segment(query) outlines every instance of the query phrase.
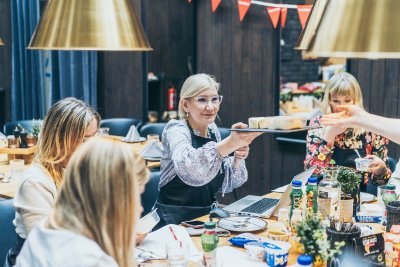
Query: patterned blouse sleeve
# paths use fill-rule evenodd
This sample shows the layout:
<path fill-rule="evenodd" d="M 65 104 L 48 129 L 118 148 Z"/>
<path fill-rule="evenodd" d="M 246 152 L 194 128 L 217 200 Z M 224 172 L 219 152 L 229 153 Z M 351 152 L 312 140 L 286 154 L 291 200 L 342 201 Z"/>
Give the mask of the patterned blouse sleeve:
<path fill-rule="evenodd" d="M 385 162 L 387 166 L 386 169 L 386 173 L 383 174 L 378 176 L 377 175 L 373 175 L 370 173 L 368 174 L 371 182 L 375 185 L 378 185 L 376 186 L 387 184 L 392 174 L 391 170 L 388 166 L 388 161 L 387 157 L 389 140 L 386 138 L 382 136 L 372 133 L 368 132 L 367 134 L 366 132 L 366 153 L 367 155 L 371 155 L 371 154 L 379 157 Z"/>
<path fill-rule="evenodd" d="M 232 192 L 234 189 L 239 187 L 246 182 L 248 178 L 248 174 L 246 166 L 244 160 L 240 160 L 240 164 L 238 168 L 234 168 L 234 157 L 233 156 L 229 157 L 226 157 L 223 161 L 224 170 L 225 174 L 224 181 L 222 186 L 221 191 L 223 195 L 222 196 L 226 193 Z M 212 131 L 216 133 L 217 142 L 221 141 L 221 137 L 217 127 L 214 123 L 211 127 Z"/>
<path fill-rule="evenodd" d="M 175 171 L 182 181 L 191 186 L 201 186 L 210 182 L 217 174 L 220 171 L 223 160 L 216 148 L 216 142 L 209 142 L 201 147 L 196 149 L 191 145 L 191 137 L 189 129 L 184 124 L 176 124 L 167 129 L 166 129 L 164 138 L 167 138 L 167 143 L 169 147 L 170 157 L 173 162 Z"/>
<path fill-rule="evenodd" d="M 329 145 L 326 141 L 322 139 L 323 133 L 323 128 L 319 128 L 317 129 L 309 130 L 307 134 L 306 157 L 304 163 L 305 169 L 315 166 L 317 166 L 316 171 L 315 169 L 314 174 L 319 175 L 321 174 L 322 169 L 330 164 L 331 159 L 334 149 L 334 145 Z M 320 126 L 320 117 L 316 117 L 310 121 L 310 126 Z"/>

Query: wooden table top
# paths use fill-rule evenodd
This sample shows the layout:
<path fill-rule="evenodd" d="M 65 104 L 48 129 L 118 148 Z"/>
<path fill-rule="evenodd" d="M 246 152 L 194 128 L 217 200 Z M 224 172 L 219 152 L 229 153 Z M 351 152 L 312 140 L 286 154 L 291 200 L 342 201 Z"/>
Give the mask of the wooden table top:
<path fill-rule="evenodd" d="M 18 187 L 20 181 L 19 180 L 11 179 L 11 181 L 7 183 L 4 183 L 0 181 L 0 198 L 13 198 Z M 140 151 L 148 144 L 147 140 L 146 142 L 134 143 L 129 143 L 129 144 L 135 152 L 140 153 Z M 6 177 L 10 175 L 10 169 L 9 165 L 5 163 L 6 164 L 0 164 L 0 173 L 5 173 Z M 148 168 L 153 168 L 161 166 L 159 161 L 148 161 L 147 164 Z M 24 165 L 24 169 L 27 169 L 30 165 Z M 111 136 L 111 138 L 116 138 L 112 136 Z"/>

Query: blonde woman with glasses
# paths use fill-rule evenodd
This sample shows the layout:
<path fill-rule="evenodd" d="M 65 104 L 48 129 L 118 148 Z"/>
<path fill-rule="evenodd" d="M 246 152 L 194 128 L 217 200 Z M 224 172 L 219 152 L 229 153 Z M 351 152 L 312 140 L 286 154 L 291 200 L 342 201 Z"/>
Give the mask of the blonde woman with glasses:
<path fill-rule="evenodd" d="M 67 166 L 64 179 L 53 210 L 48 219 L 40 223 L 29 235 L 17 259 L 16 267 L 35 266 L 62 266 L 87 267 L 93 266 L 102 267 L 123 267 L 136 266 L 134 256 L 134 245 L 135 227 L 142 210 L 140 203 L 140 195 L 148 178 L 148 172 L 143 160 L 135 155 L 129 145 L 102 138 L 94 138 L 83 145 L 75 152 Z"/>
<path fill-rule="evenodd" d="M 66 98 L 59 101 L 52 106 L 47 113 L 42 124 L 38 144 L 38 149 L 37 156 L 33 164 L 24 174 L 24 179 L 17 190 L 13 203 L 16 213 L 14 223 L 16 230 L 18 242 L 8 253 L 5 266 L 12 266 L 18 253 L 30 231 L 38 222 L 49 214 L 53 208 L 58 189 L 63 178 L 64 170 L 69 160 L 76 148 L 80 145 L 88 138 L 97 134 L 100 121 L 98 113 L 85 103 L 75 98 Z"/>
<path fill-rule="evenodd" d="M 180 120 L 171 120 L 166 126 L 162 135 L 162 139 L 164 150 L 161 161 L 160 194 L 156 204 L 161 220 L 157 228 L 170 223 L 178 224 L 183 221 L 192 219 L 209 213 L 212 205 L 216 203 L 216 193 L 222 190 L 222 194 L 229 192 L 245 183 L 248 177 L 245 161 L 249 153 L 249 145 L 260 133 L 231 132 L 230 136 L 222 140 L 215 122 L 223 97 L 218 93 L 220 85 L 210 76 L 206 74 L 196 74 L 187 78 L 182 87 L 180 94 L 179 111 Z M 243 128 L 248 126 L 242 123 L 236 123 L 231 128 Z M 235 156 L 228 156 L 233 152 Z"/>

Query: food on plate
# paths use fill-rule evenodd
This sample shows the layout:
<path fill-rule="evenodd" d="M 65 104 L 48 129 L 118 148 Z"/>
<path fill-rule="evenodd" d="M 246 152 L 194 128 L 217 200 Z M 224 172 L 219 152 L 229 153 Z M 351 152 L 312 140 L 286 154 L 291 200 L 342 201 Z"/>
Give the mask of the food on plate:
<path fill-rule="evenodd" d="M 268 117 L 251 117 L 253 118 L 249 118 L 249 127 L 252 128 L 258 128 L 263 129 L 268 128 Z"/>
<path fill-rule="evenodd" d="M 306 121 L 301 118 L 292 116 L 275 116 L 273 117 L 253 117 L 249 118 L 249 127 L 251 128 L 262 129 L 271 129 L 276 130 L 274 129 L 288 130 L 302 128 L 306 127 L 305 122 Z"/>

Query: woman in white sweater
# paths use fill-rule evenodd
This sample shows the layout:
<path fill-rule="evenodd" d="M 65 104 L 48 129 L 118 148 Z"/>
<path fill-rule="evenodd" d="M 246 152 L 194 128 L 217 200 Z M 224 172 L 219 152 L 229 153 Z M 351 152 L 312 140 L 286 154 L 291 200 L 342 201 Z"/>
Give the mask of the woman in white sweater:
<path fill-rule="evenodd" d="M 75 98 L 66 98 L 57 102 L 50 108 L 45 117 L 42 125 L 38 143 L 38 154 L 33 164 L 24 174 L 24 179 L 17 190 L 13 203 L 16 212 L 14 223 L 17 235 L 17 243 L 8 253 L 5 266 L 11 266 L 15 264 L 15 258 L 18 254 L 31 229 L 37 225 L 39 221 L 48 215 L 53 208 L 58 189 L 63 178 L 64 170 L 72 154 L 80 144 L 90 137 L 97 134 L 100 121 L 98 113 L 85 103 Z"/>
<path fill-rule="evenodd" d="M 72 157 L 66 170 L 65 178 L 60 190 L 53 212 L 30 233 L 17 259 L 16 267 L 34 266 L 51 267 L 93 267 L 125 267 L 136 266 L 133 255 L 135 226 L 142 210 L 139 197 L 148 178 L 148 171 L 143 160 L 134 154 L 129 145 L 113 141 L 109 139 L 95 138 L 80 147 Z"/>

